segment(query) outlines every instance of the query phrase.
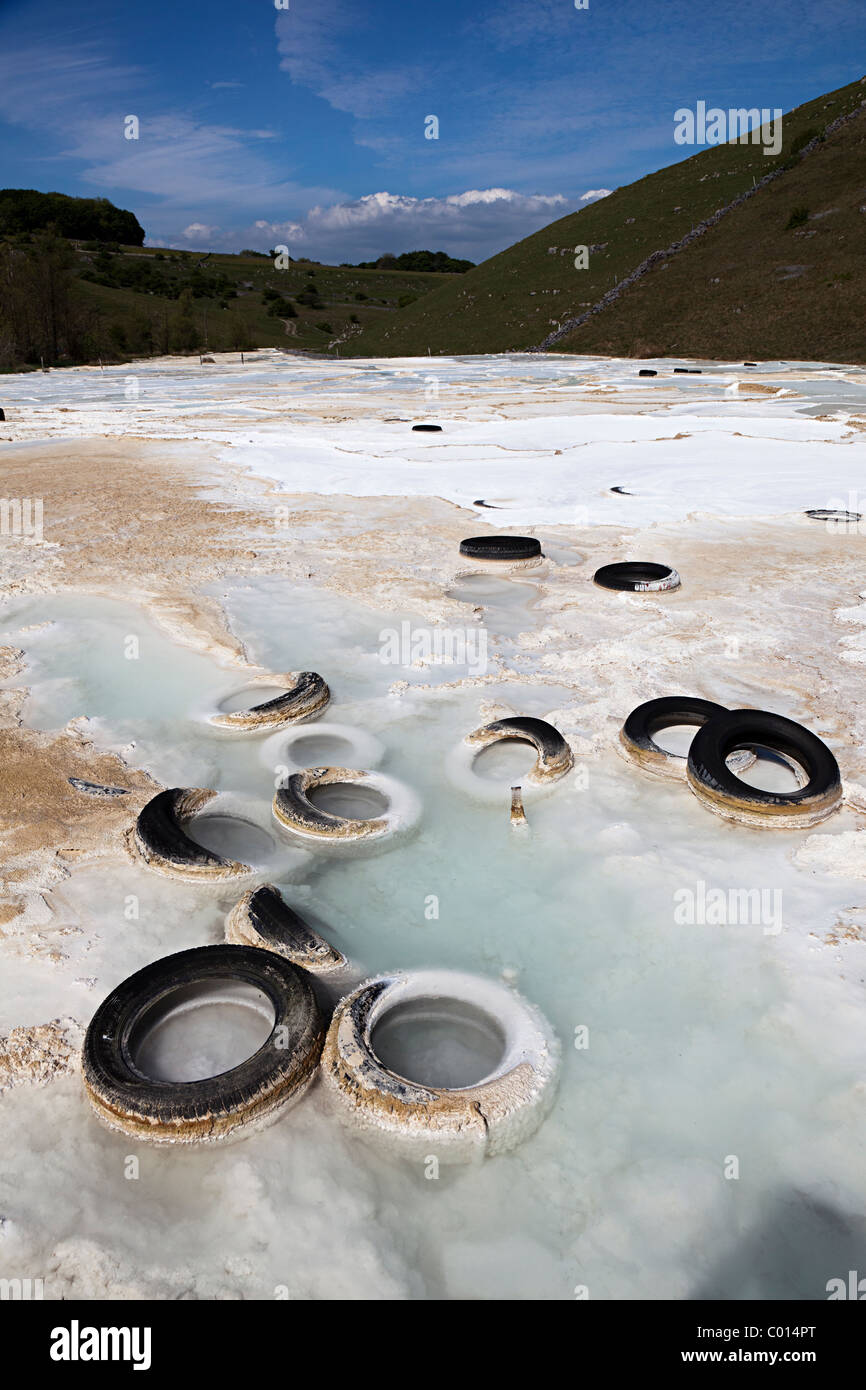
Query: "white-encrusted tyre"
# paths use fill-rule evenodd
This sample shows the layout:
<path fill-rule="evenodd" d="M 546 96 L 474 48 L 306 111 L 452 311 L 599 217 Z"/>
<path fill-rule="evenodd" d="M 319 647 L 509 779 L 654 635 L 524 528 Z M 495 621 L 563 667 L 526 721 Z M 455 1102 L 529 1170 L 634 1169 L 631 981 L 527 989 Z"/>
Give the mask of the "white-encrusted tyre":
<path fill-rule="evenodd" d="M 385 748 L 378 738 L 364 729 L 331 721 L 317 721 L 313 727 L 304 724 L 280 730 L 262 743 L 259 754 L 262 764 L 276 772 L 283 770 L 283 776 L 327 763 L 351 767 L 374 769 L 384 758 Z"/>
<path fill-rule="evenodd" d="M 266 884 L 245 893 L 226 918 L 226 941 L 232 944 L 251 946 L 273 951 L 313 975 L 330 978 L 344 974 L 349 966 L 346 957 L 319 934 L 296 912 L 285 901 L 278 889 L 273 884 Z"/>
<path fill-rule="evenodd" d="M 265 806 L 249 797 L 207 788 L 171 788 L 158 793 L 140 810 L 130 843 L 147 865 L 163 875 L 190 882 L 220 884 L 233 880 L 262 878 L 276 875 L 282 877 L 307 862 L 307 856 L 285 845 L 274 831 Z M 201 844 L 195 837 L 213 822 L 234 821 L 255 840 L 253 851 L 243 860 L 231 858 Z"/>
<path fill-rule="evenodd" d="M 377 1136 L 406 1157 L 423 1160 L 432 1155 L 442 1162 L 469 1162 L 511 1150 L 537 1130 L 553 1102 L 559 1066 L 560 1045 L 542 1013 L 503 984 L 459 972 L 433 969 L 383 975 L 364 982 L 338 1004 L 328 1032 L 321 1063 L 326 1092 L 346 1120 L 370 1136 Z M 440 1017 L 484 1031 L 489 1049 L 483 1075 L 471 1084 L 452 1087 L 428 1084 L 423 1077 L 407 1078 L 383 1062 L 375 1049 L 382 1024 L 405 1020 L 408 1012 L 410 1026 Z"/>
<path fill-rule="evenodd" d="M 282 688 L 282 694 L 258 704 L 253 703 L 244 709 L 226 711 L 220 708 L 207 711 L 204 717 L 212 727 L 227 732 L 242 733 L 247 732 L 260 733 L 274 730 L 286 725 L 313 720 L 323 713 L 330 700 L 330 689 L 320 674 L 310 671 L 281 673 L 274 675 L 258 675 L 244 683 L 243 690 L 260 686 Z"/>
<path fill-rule="evenodd" d="M 273 801 L 273 814 L 277 825 L 311 846 L 343 848 L 387 841 L 414 828 L 420 813 L 420 804 L 414 792 L 396 779 L 377 772 L 341 767 L 312 767 L 290 775 L 277 791 Z M 322 809 L 311 800 L 311 794 L 321 787 L 342 787 L 370 793 L 382 803 L 382 811 L 367 817 L 341 815 Z"/>

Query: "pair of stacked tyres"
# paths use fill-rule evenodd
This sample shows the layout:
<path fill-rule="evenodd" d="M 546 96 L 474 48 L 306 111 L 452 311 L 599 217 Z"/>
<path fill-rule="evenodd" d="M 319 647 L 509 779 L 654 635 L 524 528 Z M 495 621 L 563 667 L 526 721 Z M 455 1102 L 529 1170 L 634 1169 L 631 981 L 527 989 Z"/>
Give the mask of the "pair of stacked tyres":
<path fill-rule="evenodd" d="M 701 804 L 728 821 L 760 828 L 807 828 L 825 819 L 839 807 L 843 795 L 838 762 L 826 744 L 803 725 L 772 712 L 748 709 L 732 710 L 709 701 L 678 696 L 649 701 L 631 712 L 620 733 L 620 745 L 628 758 L 655 776 L 683 776 Z M 768 748 L 790 765 L 801 784 L 793 791 L 773 791 L 751 785 L 736 774 L 754 763 L 756 748 Z M 655 734 L 674 725 L 694 725 L 697 729 L 685 759 L 670 754 L 655 741 Z"/>

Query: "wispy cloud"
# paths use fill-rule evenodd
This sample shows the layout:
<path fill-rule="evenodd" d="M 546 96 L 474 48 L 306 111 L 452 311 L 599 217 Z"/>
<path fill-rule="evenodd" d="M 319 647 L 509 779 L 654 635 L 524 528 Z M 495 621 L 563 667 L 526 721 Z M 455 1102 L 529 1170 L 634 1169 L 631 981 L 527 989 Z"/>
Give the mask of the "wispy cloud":
<path fill-rule="evenodd" d="M 53 160 L 68 161 L 82 183 L 111 195 L 141 195 L 150 203 L 147 223 L 161 239 L 173 227 L 200 226 L 215 231 L 213 220 L 200 214 L 230 209 L 234 219 L 246 210 L 251 215 L 265 207 L 303 209 L 318 201 L 339 199 L 341 190 L 322 184 L 306 185 L 291 176 L 294 171 L 284 152 L 277 154 L 278 134 L 275 130 L 218 124 L 180 112 L 152 113 L 153 100 L 145 70 L 113 64 L 97 45 L 59 45 L 54 48 L 7 48 L 0 53 L 0 118 L 58 138 Z M 138 139 L 126 139 L 125 116 L 139 117 Z"/>
<path fill-rule="evenodd" d="M 336 109 L 362 120 L 381 117 L 399 100 L 420 91 L 430 80 L 429 69 L 419 62 L 371 63 L 357 55 L 359 31 L 375 29 L 375 19 L 347 0 L 297 0 L 292 9 L 277 16 L 276 29 L 280 65 L 294 83 L 312 91 Z"/>

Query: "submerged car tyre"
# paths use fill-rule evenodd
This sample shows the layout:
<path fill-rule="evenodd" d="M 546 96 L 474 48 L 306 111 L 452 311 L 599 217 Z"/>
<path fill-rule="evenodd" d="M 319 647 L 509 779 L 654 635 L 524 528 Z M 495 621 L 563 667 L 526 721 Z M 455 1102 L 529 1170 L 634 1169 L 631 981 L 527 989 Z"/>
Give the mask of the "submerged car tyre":
<path fill-rule="evenodd" d="M 666 565 L 648 562 L 619 562 L 603 566 L 594 573 L 593 580 L 596 585 L 611 590 L 639 592 L 658 592 L 674 590 L 680 587 L 681 580 L 677 571 Z"/>
<path fill-rule="evenodd" d="M 317 672 L 305 671 L 258 677 L 247 684 L 263 684 L 271 687 L 284 684 L 286 688 L 284 693 L 263 703 L 242 710 L 227 712 L 217 710 L 208 715 L 208 721 L 214 728 L 236 732 L 265 732 L 279 728 L 283 725 L 313 719 L 323 712 L 330 700 L 330 690 L 323 678 Z"/>
<path fill-rule="evenodd" d="M 82 1058 L 85 1089 L 98 1117 L 110 1127 L 138 1139 L 171 1144 L 223 1141 L 244 1128 L 258 1128 L 303 1094 L 315 1076 L 324 1037 L 323 1023 L 309 979 L 280 955 L 248 947 L 219 945 L 187 950 L 151 963 L 116 987 L 97 1009 L 86 1033 Z M 136 1046 L 158 1014 L 171 1013 L 173 997 L 179 1007 L 200 987 L 227 979 L 263 992 L 273 1009 L 275 1022 L 268 1038 L 254 1054 L 225 1073 L 195 1081 L 171 1082 L 148 1077 L 135 1063 Z"/>
<path fill-rule="evenodd" d="M 226 921 L 226 939 L 229 943 L 256 947 L 277 953 L 295 965 L 314 974 L 344 970 L 347 966 L 347 958 L 310 927 L 285 901 L 275 885 L 266 884 L 246 893 L 233 908 Z"/>
<path fill-rule="evenodd" d="M 337 844 L 381 839 L 413 825 L 417 818 L 419 807 L 414 794 L 397 780 L 380 773 L 340 767 L 311 767 L 291 775 L 277 791 L 273 801 L 273 815 L 280 826 L 308 840 Z M 372 791 L 385 800 L 386 807 L 381 814 L 368 818 L 357 818 L 337 815 L 321 809 L 312 802 L 309 795 L 319 786 L 351 786 Z"/>
<path fill-rule="evenodd" d="M 264 766 L 283 775 L 304 770 L 314 764 L 320 765 L 327 761 L 355 767 L 375 768 L 386 754 L 382 742 L 367 730 L 329 721 L 316 721 L 314 728 L 303 724 L 288 730 L 283 730 L 263 741 L 260 750 L 260 760 Z"/>
<path fill-rule="evenodd" d="M 465 737 L 464 744 L 472 751 L 472 760 L 483 749 L 499 742 L 513 740 L 529 743 L 535 750 L 537 755 L 535 764 L 523 780 L 534 786 L 544 785 L 560 779 L 573 767 L 574 761 L 571 748 L 561 733 L 547 721 L 529 716 L 514 716 L 497 720 L 480 727 Z"/>
<path fill-rule="evenodd" d="M 504 535 L 472 537 L 461 540 L 459 548 L 460 554 L 477 560 L 512 563 L 542 558 L 542 550 L 540 541 L 533 537 Z"/>
<path fill-rule="evenodd" d="M 225 880 L 282 875 L 303 864 L 305 857 L 288 849 L 275 831 L 266 804 L 236 793 L 200 788 L 172 788 L 157 794 L 141 809 L 131 836 L 131 846 L 151 868 L 166 876 L 190 882 L 219 884 Z M 230 858 L 196 839 L 213 822 L 235 821 L 235 835 L 239 834 L 245 860 Z"/>
<path fill-rule="evenodd" d="M 198 844 L 186 833 L 185 828 L 218 794 L 215 790 L 198 788 L 170 788 L 156 795 L 144 806 L 137 819 L 134 834 L 136 848 L 149 866 L 166 875 L 191 880 L 220 880 L 243 877 L 253 872 L 253 868 L 246 864 L 226 858 Z"/>
<path fill-rule="evenodd" d="M 344 1117 L 367 1132 L 384 1137 L 407 1157 L 425 1157 L 432 1152 L 444 1161 L 464 1162 L 512 1149 L 537 1129 L 552 1103 L 559 1064 L 559 1045 L 550 1027 L 539 1011 L 501 984 L 457 972 L 424 969 L 406 974 L 385 975 L 365 982 L 340 1002 L 333 1016 L 322 1057 L 322 1073 L 327 1091 L 339 1106 Z M 373 1034 L 387 1016 L 405 1005 L 435 1011 L 437 1007 L 466 1009 L 476 1023 L 485 1023 L 495 1036 L 498 1059 L 477 1083 L 453 1089 L 408 1079 L 383 1064 L 375 1050 Z"/>
<path fill-rule="evenodd" d="M 804 514 L 811 519 L 827 522 L 838 523 L 841 529 L 847 525 L 861 522 L 863 518 L 861 513 L 844 510 L 820 509 L 809 509 Z"/>
<path fill-rule="evenodd" d="M 701 727 L 714 717 L 728 712 L 727 707 L 696 697 L 673 696 L 650 700 L 634 709 L 626 720 L 620 732 L 620 747 L 627 759 L 653 775 L 673 779 L 686 779 L 687 756 L 668 752 L 655 741 L 654 735 L 667 728 L 681 725 Z M 742 750 L 735 755 L 734 770 L 741 771 L 755 763 L 755 754 L 750 750 Z"/>
<path fill-rule="evenodd" d="M 805 828 L 822 820 L 838 808 L 842 797 L 840 771 L 834 755 L 821 739 L 796 722 L 770 712 L 746 709 L 730 711 L 712 718 L 695 735 L 688 754 L 687 777 L 690 788 L 705 806 L 727 820 L 765 828 Z M 803 770 L 806 784 L 791 792 L 768 791 L 745 784 L 727 766 L 727 757 L 737 749 L 766 746 Z"/>

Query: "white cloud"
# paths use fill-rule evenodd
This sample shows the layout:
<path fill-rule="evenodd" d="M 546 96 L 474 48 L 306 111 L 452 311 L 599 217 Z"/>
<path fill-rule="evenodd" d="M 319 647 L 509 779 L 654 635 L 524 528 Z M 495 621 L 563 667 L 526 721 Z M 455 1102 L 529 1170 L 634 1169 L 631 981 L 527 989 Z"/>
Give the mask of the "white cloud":
<path fill-rule="evenodd" d="M 184 229 L 183 236 L 186 241 L 210 241 L 219 230 L 219 226 L 210 226 L 197 222 L 191 224 Z"/>
<path fill-rule="evenodd" d="M 586 192 L 580 196 L 580 202 L 585 202 L 598 200 L 608 196 L 614 191 L 610 189 L 593 189 Z"/>
<path fill-rule="evenodd" d="M 389 251 L 396 253 L 417 249 L 445 250 L 451 254 L 480 261 L 565 214 L 571 205 L 563 195 L 522 194 L 505 188 L 468 190 L 441 198 L 423 198 L 381 191 L 350 201 L 315 205 L 301 220 L 279 221 L 260 219 L 244 229 L 221 233 L 221 241 L 227 249 L 248 246 L 263 250 L 277 244 L 287 244 L 293 254 L 304 254 L 326 262 L 369 260 Z"/>

